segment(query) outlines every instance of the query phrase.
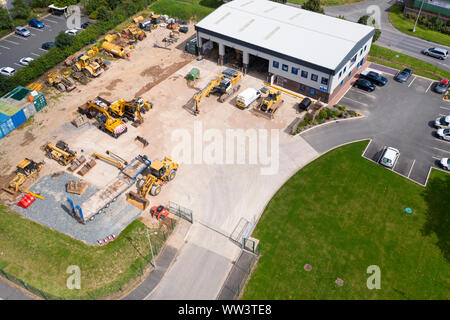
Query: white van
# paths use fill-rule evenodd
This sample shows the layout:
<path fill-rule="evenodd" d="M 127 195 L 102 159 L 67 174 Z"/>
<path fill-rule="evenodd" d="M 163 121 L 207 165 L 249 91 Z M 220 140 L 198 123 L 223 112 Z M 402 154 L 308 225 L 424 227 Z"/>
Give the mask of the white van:
<path fill-rule="evenodd" d="M 260 91 L 253 88 L 248 88 L 238 95 L 236 99 L 236 104 L 239 108 L 244 109 L 249 107 L 249 105 L 259 98 L 261 96 L 261 92 Z"/>

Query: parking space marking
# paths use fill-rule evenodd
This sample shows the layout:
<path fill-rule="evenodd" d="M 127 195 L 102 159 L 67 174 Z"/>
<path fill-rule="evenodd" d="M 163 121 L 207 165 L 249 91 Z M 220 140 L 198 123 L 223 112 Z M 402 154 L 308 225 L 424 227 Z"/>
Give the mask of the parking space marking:
<path fill-rule="evenodd" d="M 3 39 L 3 41 L 6 41 L 16 45 L 20 45 L 19 44 L 18 42 L 10 41 L 12 40 Z"/>
<path fill-rule="evenodd" d="M 344 96 L 343 98 L 344 98 L 353 102 L 366 106 L 368 106 L 368 104 L 355 100 Z"/>
<path fill-rule="evenodd" d="M 432 81 L 425 92 L 426 93 L 427 93 L 433 83 Z"/>
<path fill-rule="evenodd" d="M 416 160 L 414 158 L 414 160 L 408 174 L 408 178 L 409 178 L 413 168 Z"/>
<path fill-rule="evenodd" d="M 11 48 L 7 47 L 0 45 L 0 47 L 10 50 L 10 49 Z"/>
<path fill-rule="evenodd" d="M 41 32 L 43 32 L 45 31 L 37 28 L 34 28 L 33 30 Z"/>
<path fill-rule="evenodd" d="M 16 37 L 14 38 L 26 41 L 29 39 L 24 37 L 20 37 L 17 35 L 13 35 L 13 37 Z"/>
<path fill-rule="evenodd" d="M 376 97 L 360 90 L 352 90 L 352 92 L 353 92 L 365 95 L 373 99 L 376 99 Z"/>
<path fill-rule="evenodd" d="M 38 57 L 39 57 L 41 56 L 35 53 L 32 53 L 30 54 Z"/>
<path fill-rule="evenodd" d="M 44 19 L 44 21 L 52 22 L 53 23 L 57 24 L 58 22 L 59 21 L 55 21 L 48 19 Z"/>
<path fill-rule="evenodd" d="M 450 112 L 450 108 L 444 107 L 441 106 L 440 108 L 442 109 L 449 110 Z"/>
<path fill-rule="evenodd" d="M 415 76 L 408 86 L 409 87 L 410 87 L 412 83 L 413 83 L 416 78 Z"/>
<path fill-rule="evenodd" d="M 441 158 L 433 156 L 431 157 L 436 160 L 440 160 Z"/>
<path fill-rule="evenodd" d="M 37 48 L 42 51 L 47 52 L 47 50 L 41 48 Z"/>
<path fill-rule="evenodd" d="M 20 67 L 22 67 L 22 65 L 20 65 L 20 64 L 15 62 L 14 64 Z"/>
<path fill-rule="evenodd" d="M 446 153 L 450 153 L 450 151 L 445 150 L 437 148 L 438 147 L 431 147 L 442 152 Z"/>

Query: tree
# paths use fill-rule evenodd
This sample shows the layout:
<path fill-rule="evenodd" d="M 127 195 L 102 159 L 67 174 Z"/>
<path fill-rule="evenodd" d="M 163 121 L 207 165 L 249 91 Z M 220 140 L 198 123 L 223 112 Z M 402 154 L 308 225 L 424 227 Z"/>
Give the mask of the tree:
<path fill-rule="evenodd" d="M 360 17 L 357 23 L 365 25 L 369 24 L 368 23 L 369 15 L 364 15 Z"/>
<path fill-rule="evenodd" d="M 78 0 L 54 0 L 53 3 L 56 7 L 60 7 L 60 8 L 72 5 L 76 5 L 78 2 Z"/>
<path fill-rule="evenodd" d="M 101 21 L 108 21 L 112 19 L 113 14 L 112 10 L 108 7 L 104 6 L 102 6 L 97 9 L 97 13 L 96 18 Z"/>
<path fill-rule="evenodd" d="M 323 8 L 320 5 L 320 0 L 309 0 L 302 5 L 302 9 L 303 9 L 323 14 L 324 12 Z"/>
<path fill-rule="evenodd" d="M 378 28 L 377 28 L 375 19 L 372 17 L 368 15 L 364 15 L 359 18 L 358 23 L 361 24 L 368 25 L 372 26 L 376 28 L 375 33 L 373 37 L 373 42 L 376 42 L 380 36 L 381 34 L 381 30 Z"/>
<path fill-rule="evenodd" d="M 373 37 L 373 42 L 376 42 L 380 36 L 381 35 L 381 31 L 380 29 L 376 29 L 375 32 L 374 36 Z"/>
<path fill-rule="evenodd" d="M 14 0 L 12 3 L 13 7 L 11 10 L 12 16 L 15 18 L 19 18 L 26 19 L 30 16 L 31 10 L 30 6 L 23 0 Z"/>
<path fill-rule="evenodd" d="M 2 7 L 0 7 L 0 30 L 11 29 L 13 28 L 13 23 L 11 18 L 9 15 L 8 11 Z"/>
<path fill-rule="evenodd" d="M 55 43 L 58 48 L 62 48 L 73 45 L 74 43 L 74 36 L 69 35 L 62 31 L 58 34 L 58 35 L 55 40 Z"/>

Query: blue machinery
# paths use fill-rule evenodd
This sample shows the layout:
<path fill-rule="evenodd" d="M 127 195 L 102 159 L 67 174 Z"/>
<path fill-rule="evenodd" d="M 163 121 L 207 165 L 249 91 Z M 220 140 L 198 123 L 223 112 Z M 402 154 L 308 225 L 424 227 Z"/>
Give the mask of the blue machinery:
<path fill-rule="evenodd" d="M 94 214 L 86 219 L 83 214 L 83 211 L 79 205 L 74 205 L 74 202 L 69 198 L 66 200 L 69 205 L 70 212 L 73 217 L 79 220 L 85 225 L 87 221 L 92 220 L 95 215 L 101 213 L 105 209 L 109 207 L 112 202 L 113 202 L 136 182 L 138 176 L 151 165 L 151 162 L 146 155 L 139 155 L 130 162 L 130 163 L 121 170 L 118 176 L 121 174 L 123 174 L 133 181 L 127 185 L 128 186 L 121 191 L 114 195 L 112 199 L 108 201 Z M 145 165 L 142 168 L 132 175 L 124 171 L 137 161 L 139 161 Z"/>

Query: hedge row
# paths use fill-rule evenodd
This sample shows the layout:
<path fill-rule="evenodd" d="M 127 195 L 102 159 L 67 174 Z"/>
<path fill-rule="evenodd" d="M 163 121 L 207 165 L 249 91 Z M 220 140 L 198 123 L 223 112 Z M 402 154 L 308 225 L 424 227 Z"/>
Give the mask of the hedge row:
<path fill-rule="evenodd" d="M 127 18 L 144 9 L 148 6 L 151 0 L 142 0 L 133 2 L 125 0 L 123 4 L 116 7 L 113 11 L 112 17 L 107 21 L 98 21 L 94 24 L 88 26 L 85 30 L 75 37 L 74 43 L 70 46 L 62 48 L 55 47 L 50 49 L 48 53 L 34 60 L 28 67 L 19 69 L 12 78 L 0 75 L 0 96 L 2 96 L 16 87 L 20 85 L 25 86 L 52 68 L 59 63 L 63 61 L 69 56 L 80 50 L 84 47 L 95 42 L 100 37 L 119 24 L 125 21 Z"/>
<path fill-rule="evenodd" d="M 418 24 L 427 28 L 431 30 L 438 31 L 448 35 L 450 35 L 450 19 L 446 22 L 442 19 L 436 16 L 428 16 L 424 14 L 420 16 L 418 20 Z M 403 15 L 406 19 L 407 19 L 415 21 L 417 18 L 417 14 L 408 12 Z"/>

